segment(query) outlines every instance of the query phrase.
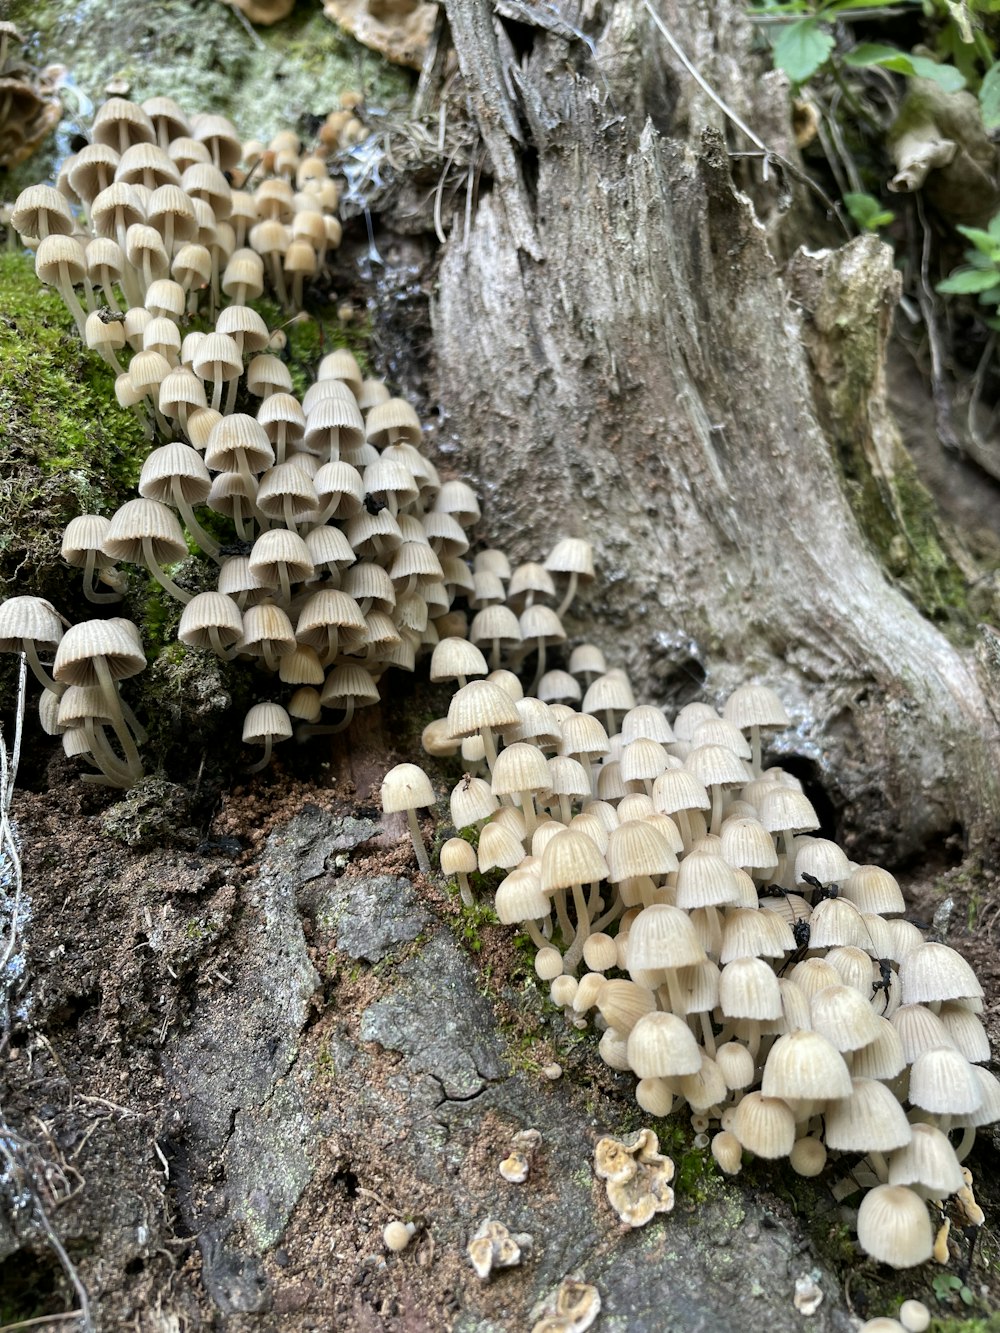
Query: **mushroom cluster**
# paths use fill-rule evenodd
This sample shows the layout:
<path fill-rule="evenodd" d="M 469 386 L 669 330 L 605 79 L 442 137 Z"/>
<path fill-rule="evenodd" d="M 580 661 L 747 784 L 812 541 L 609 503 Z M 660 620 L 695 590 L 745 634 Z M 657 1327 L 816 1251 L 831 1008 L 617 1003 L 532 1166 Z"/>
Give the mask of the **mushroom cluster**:
<path fill-rule="evenodd" d="M 119 563 L 141 566 L 183 607 L 178 634 L 182 645 L 258 664 L 288 687 L 287 706 L 268 700 L 250 710 L 243 729 L 243 742 L 262 747 L 261 768 L 298 721 L 301 736 L 348 726 L 356 710 L 379 701 L 378 679 L 391 666 L 412 671 L 418 653 L 434 644 L 457 589 L 472 585 L 465 530 L 480 517 L 475 494 L 460 481 L 443 483 L 420 449 L 422 429 L 414 409 L 376 380 L 365 380 L 349 351 L 330 351 L 301 401 L 277 349 L 280 339 L 250 304 L 269 284 L 282 303 L 301 306 L 304 285 L 339 242 L 338 189 L 322 156 L 303 153 L 295 135 L 278 135 L 269 145 L 241 143 L 229 122 L 218 116 L 187 117 L 170 99 L 154 98 L 140 105 L 114 97 L 96 112 L 93 142 L 64 164 L 57 188 L 40 185 L 21 192 L 12 223 L 35 253 L 38 276 L 59 288 L 87 344 L 115 368 L 118 403 L 142 415 L 153 445 L 142 466 L 138 495 L 110 517 L 83 513 L 70 521 L 63 538 L 62 558 L 82 570 L 84 595 L 96 605 L 121 601 L 124 585 Z M 78 679 L 63 668 L 62 622 L 49 603 L 17 597 L 0 609 L 6 649 L 26 652 L 48 693 L 41 703 L 48 730 L 62 734 L 67 752 L 91 761 L 103 782 L 124 788 L 139 780 L 141 730 L 121 704 L 115 683 L 145 666 L 134 625 L 129 632 L 137 653 L 109 680 Z M 194 549 L 202 553 L 200 587 L 212 565 L 214 587 L 196 593 L 178 583 L 170 570 Z M 186 331 L 193 315 L 207 312 L 214 325 L 205 331 Z M 37 649 L 57 651 L 52 676 L 41 667 Z M 348 117 L 326 140 L 350 129 L 352 113 Z M 62 698 L 67 684 L 90 691 Z M 66 638 L 92 633 L 77 625 Z"/>
<path fill-rule="evenodd" d="M 56 77 L 65 72 L 60 66 L 38 72 L 23 57 L 24 39 L 14 24 L 0 19 L 0 169 L 7 170 L 17 166 L 31 156 L 58 124 L 62 116 L 62 106 L 55 92 Z"/>
<path fill-rule="evenodd" d="M 861 1248 L 888 1264 L 904 1268 L 930 1259 L 935 1238 L 926 1201 L 958 1195 L 965 1185 L 961 1164 L 980 1126 L 1000 1119 L 1000 1082 L 984 1068 L 991 1052 L 981 1020 L 983 989 L 963 957 L 904 920 L 904 899 L 894 876 L 879 866 L 854 864 L 835 843 L 817 835 L 820 821 L 795 776 L 762 763 L 761 732 L 789 725 L 782 702 L 765 686 L 742 685 L 716 710 L 706 703 L 687 704 L 670 722 L 661 708 L 636 704 L 627 677 L 589 644 L 574 648 L 566 671 L 545 671 L 531 697 L 509 670 L 490 670 L 468 642 L 444 640 L 433 650 L 431 677 L 459 682 L 446 717 L 425 731 L 425 748 L 434 755 L 461 748 L 468 771 L 451 793 L 451 823 L 477 842 L 476 869 L 507 871 L 494 896 L 498 920 L 527 932 L 537 947 L 535 970 L 574 1026 L 600 1029 L 600 1056 L 615 1069 L 635 1073 L 637 1104 L 656 1117 L 689 1106 L 697 1143 L 709 1146 L 723 1171 L 738 1173 L 745 1155 L 788 1160 L 800 1175 L 818 1175 L 832 1153 L 852 1164 L 851 1189 L 867 1188 L 857 1223 Z M 468 874 L 448 840 L 442 850 L 442 869 Z"/>

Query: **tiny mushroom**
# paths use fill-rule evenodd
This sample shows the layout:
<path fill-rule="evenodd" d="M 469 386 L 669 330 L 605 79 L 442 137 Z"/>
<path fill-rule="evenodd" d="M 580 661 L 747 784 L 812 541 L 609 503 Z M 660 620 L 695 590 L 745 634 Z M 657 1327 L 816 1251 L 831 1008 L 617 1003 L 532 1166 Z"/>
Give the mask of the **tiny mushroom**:
<path fill-rule="evenodd" d="M 394 767 L 386 774 L 381 787 L 381 800 L 383 810 L 386 814 L 405 811 L 415 855 L 420 871 L 425 875 L 430 875 L 431 868 L 416 816 L 416 809 L 433 805 L 437 799 L 427 774 L 416 764 L 404 763 Z"/>
<path fill-rule="evenodd" d="M 477 859 L 475 850 L 468 842 L 461 838 L 450 838 L 442 845 L 440 855 L 440 866 L 442 874 L 449 877 L 456 876 L 463 903 L 467 906 L 474 906 L 475 899 L 469 884 L 468 875 L 477 869 Z"/>

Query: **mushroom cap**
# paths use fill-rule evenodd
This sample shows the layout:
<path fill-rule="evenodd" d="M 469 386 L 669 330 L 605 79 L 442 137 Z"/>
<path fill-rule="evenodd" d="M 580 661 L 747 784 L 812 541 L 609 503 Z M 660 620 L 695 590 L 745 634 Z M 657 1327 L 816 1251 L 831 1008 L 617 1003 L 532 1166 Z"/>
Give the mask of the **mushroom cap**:
<path fill-rule="evenodd" d="M 549 767 L 541 751 L 534 745 L 524 742 L 516 742 L 507 746 L 499 753 L 492 775 L 491 786 L 495 795 L 511 795 L 523 792 L 535 792 L 547 789 L 550 781 Z"/>
<path fill-rule="evenodd" d="M 668 769 L 654 781 L 652 797 L 654 806 L 657 812 L 671 815 L 682 810 L 697 810 L 710 809 L 712 803 L 703 783 L 692 773 L 686 769 Z"/>
<path fill-rule="evenodd" d="M 856 905 L 861 912 L 883 915 L 900 914 L 905 911 L 905 902 L 897 881 L 891 873 L 876 865 L 857 866 L 841 883 L 841 897 Z M 796 872 L 798 876 L 799 870 L 797 857 Z"/>
<path fill-rule="evenodd" d="M 22 652 L 26 639 L 46 648 L 56 647 L 63 638 L 63 625 L 54 607 L 47 600 L 31 595 L 21 595 L 6 599 L 0 606 L 0 652 Z"/>
<path fill-rule="evenodd" d="M 43 226 L 47 228 L 49 234 L 71 235 L 75 225 L 72 213 L 65 197 L 54 187 L 43 184 L 35 184 L 21 191 L 14 204 L 10 217 L 10 223 L 20 235 L 34 238 L 42 235 Z"/>
<path fill-rule="evenodd" d="M 813 807 L 804 794 L 792 788 L 777 783 L 767 788 L 757 805 L 763 825 L 771 833 L 787 830 L 808 831 L 816 829 L 821 825 Z"/>
<path fill-rule="evenodd" d="M 270 602 L 263 602 L 247 608 L 243 616 L 243 631 L 240 643 L 240 650 L 263 655 L 265 649 L 279 655 L 290 652 L 295 648 L 296 642 L 290 620 L 282 608 Z"/>
<path fill-rule="evenodd" d="M 555 545 L 545 560 L 544 567 L 551 572 L 574 573 L 586 580 L 594 578 L 593 551 L 592 544 L 582 539 L 564 538 Z"/>
<path fill-rule="evenodd" d="M 695 965 L 704 961 L 705 951 L 700 943 L 688 913 L 671 905 L 658 903 L 644 908 L 636 918 L 628 935 L 627 967 L 630 972 L 677 968 Z"/>
<path fill-rule="evenodd" d="M 743 731 L 753 726 L 764 727 L 787 727 L 791 723 L 777 694 L 766 686 L 750 684 L 738 687 L 728 698 L 723 709 L 723 718 Z"/>
<path fill-rule="evenodd" d="M 983 996 L 983 989 L 969 964 L 954 950 L 945 945 L 937 943 L 925 943 L 912 949 L 901 962 L 899 971 L 903 1004 L 922 1003 Z"/>
<path fill-rule="evenodd" d="M 146 456 L 141 469 L 138 489 L 141 497 L 169 505 L 173 500 L 175 480 L 187 504 L 204 504 L 211 490 L 211 477 L 201 455 L 188 444 L 173 442 L 154 449 Z"/>
<path fill-rule="evenodd" d="M 741 896 L 734 870 L 723 857 L 708 851 L 692 850 L 681 862 L 677 875 L 676 888 L 676 906 L 687 909 L 739 903 Z"/>
<path fill-rule="evenodd" d="M 544 892 L 551 893 L 557 890 L 587 883 L 599 882 L 607 875 L 607 864 L 595 844 L 583 834 L 567 828 L 555 834 L 546 844 L 542 856 L 542 886 Z"/>
<path fill-rule="evenodd" d="M 801 1030 L 779 1036 L 768 1054 L 761 1082 L 761 1089 L 765 1096 L 799 1100 L 826 1100 L 832 1097 L 849 1097 L 852 1090 L 850 1071 L 838 1049 L 819 1032 Z"/>
<path fill-rule="evenodd" d="M 278 741 L 289 739 L 293 733 L 291 721 L 286 710 L 281 706 L 272 702 L 262 702 L 253 706 L 246 715 L 243 726 L 242 739 L 245 744 L 264 744 L 267 740 Z"/>
<path fill-rule="evenodd" d="M 453 789 L 450 799 L 450 810 L 452 822 L 456 830 L 469 827 L 487 818 L 499 808 L 499 800 L 492 792 L 489 782 L 484 779 L 466 775 Z"/>
<path fill-rule="evenodd" d="M 950 1045 L 930 1048 L 918 1054 L 911 1065 L 908 1096 L 911 1104 L 933 1113 L 959 1116 L 972 1115 L 982 1105 L 982 1092 L 974 1068 L 957 1049 Z"/>
<path fill-rule="evenodd" d="M 775 972 L 761 958 L 737 958 L 723 966 L 720 978 L 719 1003 L 724 1014 L 731 1018 L 765 1021 L 775 1020 L 782 1016 L 781 992 Z"/>
<path fill-rule="evenodd" d="M 889 1161 L 889 1184 L 913 1186 L 927 1191 L 932 1198 L 944 1198 L 960 1190 L 965 1185 L 961 1166 L 947 1136 L 936 1126 L 917 1122 L 911 1125 L 911 1139 L 893 1153 Z"/>
<path fill-rule="evenodd" d="M 795 1121 L 793 1113 L 784 1100 L 766 1096 L 760 1092 L 750 1092 L 742 1098 L 736 1108 L 731 1127 L 731 1131 L 745 1149 L 764 1159 L 774 1159 L 787 1156 L 791 1153 L 795 1140 Z"/>
<path fill-rule="evenodd" d="M 326 707 L 346 707 L 348 700 L 353 700 L 355 707 L 373 704 L 379 702 L 379 691 L 369 672 L 361 667 L 353 665 L 341 665 L 333 669 L 327 676 L 321 695 L 322 704 Z"/>
<path fill-rule="evenodd" d="M 63 636 L 57 649 L 53 669 L 53 679 L 68 685 L 96 686 L 100 684 L 100 678 L 94 664 L 96 658 L 104 657 L 112 680 L 126 679 L 141 672 L 146 664 L 137 628 L 132 622 L 117 617 L 104 620 L 87 621 L 70 627 Z"/>
<path fill-rule="evenodd" d="M 435 805 L 437 799 L 428 776 L 418 765 L 405 763 L 396 766 L 388 771 L 383 779 L 381 787 L 381 800 L 383 812 L 390 813 Z"/>
<path fill-rule="evenodd" d="M 675 1077 L 695 1073 L 701 1068 L 702 1052 L 685 1021 L 672 1013 L 652 1011 L 639 1018 L 628 1035 L 627 1052 L 629 1064 L 638 1077 Z"/>
<path fill-rule="evenodd" d="M 883 1083 L 871 1079 L 853 1078 L 851 1095 L 831 1101 L 825 1111 L 825 1142 L 828 1148 L 848 1152 L 888 1152 L 905 1146 L 911 1139 L 911 1126 L 897 1098 Z"/>
<path fill-rule="evenodd" d="M 179 641 L 190 647 L 213 648 L 209 630 L 214 628 L 222 645 L 227 648 L 239 641 L 243 632 L 243 619 L 239 607 L 231 597 L 217 591 L 206 591 L 195 596 L 185 606 L 182 612 L 178 632 Z"/>
<path fill-rule="evenodd" d="M 860 1205 L 857 1224 L 859 1244 L 866 1254 L 895 1268 L 909 1268 L 925 1262 L 931 1257 L 933 1246 L 933 1233 L 926 1205 L 914 1191 L 902 1186 L 879 1185 L 866 1194 Z"/>
<path fill-rule="evenodd" d="M 148 542 L 153 560 L 159 565 L 172 564 L 187 558 L 188 550 L 180 525 L 172 510 L 155 500 L 143 498 L 126 502 L 113 515 L 103 543 L 104 552 L 113 559 L 138 564 L 145 564 L 144 545 Z"/>
<path fill-rule="evenodd" d="M 86 272 L 86 261 L 83 247 L 74 236 L 53 234 L 41 240 L 35 254 L 35 272 L 40 282 L 52 286 L 60 286 L 66 279 L 73 287 L 83 282 Z"/>
<path fill-rule="evenodd" d="M 678 863 L 677 858 L 663 834 L 654 827 L 642 820 L 628 820 L 609 832 L 607 850 L 608 878 L 613 884 L 629 878 L 667 874 L 677 869 Z"/>
<path fill-rule="evenodd" d="M 821 989 L 811 997 L 810 1008 L 813 1029 L 824 1036 L 840 1051 L 853 1051 L 865 1046 L 879 1035 L 878 1015 L 873 1009 L 868 998 L 849 986 L 835 984 Z"/>
<path fill-rule="evenodd" d="M 451 734 L 456 737 L 472 736 L 482 728 L 503 728 L 518 725 L 519 717 L 511 699 L 498 685 L 488 680 L 477 680 L 471 682 L 456 692 L 449 705 L 448 718 Z"/>

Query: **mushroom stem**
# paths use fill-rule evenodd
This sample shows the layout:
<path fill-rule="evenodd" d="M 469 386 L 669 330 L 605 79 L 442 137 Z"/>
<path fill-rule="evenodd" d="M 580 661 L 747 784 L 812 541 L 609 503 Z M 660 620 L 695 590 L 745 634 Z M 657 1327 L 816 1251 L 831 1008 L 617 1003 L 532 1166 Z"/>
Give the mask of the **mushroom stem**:
<path fill-rule="evenodd" d="M 712 835 L 720 835 L 723 809 L 723 786 L 718 783 L 712 783 L 711 788 L 712 805 L 711 830 Z"/>
<path fill-rule="evenodd" d="M 556 615 L 561 619 L 568 609 L 576 593 L 577 587 L 577 572 L 571 572 L 567 591 L 562 601 L 556 611 Z"/>
<path fill-rule="evenodd" d="M 566 905 L 565 891 L 561 889 L 555 891 L 552 895 L 553 904 L 555 908 L 556 915 L 565 946 L 569 947 L 575 936 L 575 930 L 569 918 Z"/>
<path fill-rule="evenodd" d="M 103 726 L 99 726 L 93 718 L 87 718 L 84 722 L 84 730 L 87 737 L 91 757 L 109 784 L 121 788 L 128 788 L 134 780 L 129 772 L 127 765 L 117 758 L 108 742 Z M 94 775 L 89 775 L 94 780 Z"/>
<path fill-rule="evenodd" d="M 574 973 L 582 957 L 584 944 L 590 933 L 590 920 L 585 896 L 581 885 L 573 884 L 572 890 L 577 919 L 577 928 L 572 942 L 564 957 L 564 971 L 567 975 Z"/>
<path fill-rule="evenodd" d="M 888 1167 L 883 1153 L 874 1151 L 867 1153 L 867 1160 L 873 1169 L 881 1184 L 886 1184 L 888 1181 Z"/>
<path fill-rule="evenodd" d="M 199 548 L 217 563 L 221 564 L 218 543 L 204 530 L 195 517 L 192 507 L 185 498 L 180 478 L 174 477 L 172 481 L 172 498 L 184 521 L 185 526 Z"/>
<path fill-rule="evenodd" d="M 150 537 L 146 536 L 143 539 L 143 552 L 149 571 L 159 584 L 174 598 L 185 604 L 191 600 L 192 594 L 178 587 L 163 570 L 155 560 Z"/>
<path fill-rule="evenodd" d="M 551 947 L 550 942 L 543 934 L 534 920 L 530 920 L 520 923 L 528 934 L 532 941 L 539 949 Z"/>
<path fill-rule="evenodd" d="M 264 754 L 262 759 L 247 769 L 247 773 L 257 773 L 264 769 L 270 761 L 272 750 L 272 736 L 266 735 L 264 742 Z"/>
<path fill-rule="evenodd" d="M 533 836 L 537 825 L 537 817 L 532 792 L 523 790 L 519 793 L 522 811 L 525 820 L 526 838 L 529 842 Z"/>
<path fill-rule="evenodd" d="M 684 1018 L 685 1014 L 685 1007 L 682 993 L 676 973 L 676 969 L 668 968 L 666 972 L 666 984 L 670 1002 L 670 1009 L 676 1016 Z"/>
<path fill-rule="evenodd" d="M 56 682 L 43 667 L 38 656 L 34 640 L 30 639 L 23 639 L 24 650 L 30 667 L 37 680 L 47 689 L 51 691 L 58 697 L 63 693 L 65 686 Z"/>
<path fill-rule="evenodd" d="M 59 278 L 58 289 L 75 320 L 81 338 L 86 344 L 86 316 L 81 305 L 69 280 L 68 267 L 65 263 L 60 263 L 58 267 Z"/>
<path fill-rule="evenodd" d="M 407 822 L 419 870 L 426 876 L 430 878 L 431 870 L 429 859 L 423 841 L 415 810 L 411 808 L 407 810 Z"/>
<path fill-rule="evenodd" d="M 611 906 L 603 915 L 592 922 L 591 932 L 596 934 L 605 930 L 607 926 L 619 918 L 625 909 L 625 905 L 620 895 L 616 894 Z"/>
<path fill-rule="evenodd" d="M 539 683 L 545 671 L 546 661 L 546 641 L 544 637 L 537 638 L 537 646 L 538 658 L 536 672 L 532 686 L 532 693 L 537 693 Z"/>
<path fill-rule="evenodd" d="M 457 878 L 462 902 L 467 906 L 475 906 L 475 898 L 470 887 L 467 874 L 463 871 L 458 871 Z"/>
<path fill-rule="evenodd" d="M 703 1040 L 706 1051 L 709 1056 L 714 1060 L 716 1053 L 716 1049 L 715 1038 L 709 1013 L 703 1010 L 699 1015 Z"/>
<path fill-rule="evenodd" d="M 490 728 L 486 726 L 482 726 L 478 731 L 483 742 L 484 750 L 488 764 L 491 774 L 497 762 L 497 753 L 493 737 Z"/>
<path fill-rule="evenodd" d="M 971 1125 L 964 1128 L 962 1138 L 955 1147 L 955 1154 L 959 1162 L 963 1162 L 968 1155 L 974 1145 L 976 1137 L 976 1127 Z"/>
<path fill-rule="evenodd" d="M 134 738 L 125 721 L 119 692 L 110 672 L 105 655 L 98 655 L 92 661 L 104 698 L 108 705 L 113 729 L 122 747 L 130 779 L 127 785 L 131 785 L 140 780 L 142 776 L 142 764 Z"/>
<path fill-rule="evenodd" d="M 761 745 L 760 726 L 752 723 L 750 735 L 751 751 L 751 766 L 754 778 L 760 778 L 762 770 L 761 759 Z"/>

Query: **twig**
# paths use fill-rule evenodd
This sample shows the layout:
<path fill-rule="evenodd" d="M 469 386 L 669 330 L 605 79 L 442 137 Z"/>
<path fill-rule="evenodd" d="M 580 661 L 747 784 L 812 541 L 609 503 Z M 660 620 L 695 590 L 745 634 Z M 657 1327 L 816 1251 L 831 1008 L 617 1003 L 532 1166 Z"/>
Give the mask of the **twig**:
<path fill-rule="evenodd" d="M 942 445 L 947 451 L 961 455 L 963 451 L 952 424 L 951 405 L 947 389 L 942 342 L 938 330 L 934 297 L 929 278 L 929 265 L 931 250 L 931 233 L 926 221 L 921 194 L 918 190 L 914 197 L 922 233 L 920 268 L 920 281 L 916 292 L 927 333 L 931 359 L 931 384 L 937 430 Z"/>
<path fill-rule="evenodd" d="M 21 652 L 20 659 L 15 714 L 15 726 L 12 750 L 9 759 L 2 731 L 0 727 L 0 865 L 5 860 L 9 863 L 13 882 L 10 929 L 8 941 L 0 962 L 0 976 L 4 973 L 15 948 L 23 880 L 17 838 L 10 816 L 21 749 L 26 692 L 26 656 Z"/>
<path fill-rule="evenodd" d="M 80 1309 L 66 1312 L 39 1316 L 0 1326 L 0 1333 L 12 1333 L 16 1330 L 26 1329 L 49 1323 L 60 1322 L 81 1318 L 83 1313 Z"/>

